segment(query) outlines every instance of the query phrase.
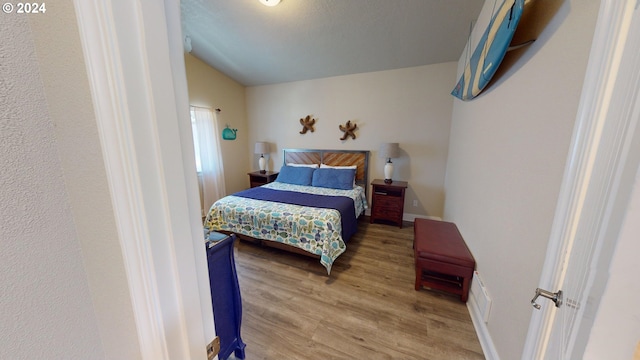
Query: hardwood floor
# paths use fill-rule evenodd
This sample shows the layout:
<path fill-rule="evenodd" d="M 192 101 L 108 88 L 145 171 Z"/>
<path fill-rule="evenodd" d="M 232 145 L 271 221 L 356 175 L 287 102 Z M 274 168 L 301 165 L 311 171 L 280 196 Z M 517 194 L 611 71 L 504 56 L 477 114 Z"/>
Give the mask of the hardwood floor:
<path fill-rule="evenodd" d="M 368 217 L 359 220 L 359 231 L 348 243 L 346 252 L 339 257 L 328 278 L 325 268 L 315 259 L 240 241 L 236 242 L 236 264 L 243 302 L 242 337 L 246 345 L 246 359 L 485 359 L 465 305 L 455 296 L 428 290 L 415 291 L 412 244 L 414 224 L 406 222 L 402 229 L 393 226 L 369 223 Z"/>

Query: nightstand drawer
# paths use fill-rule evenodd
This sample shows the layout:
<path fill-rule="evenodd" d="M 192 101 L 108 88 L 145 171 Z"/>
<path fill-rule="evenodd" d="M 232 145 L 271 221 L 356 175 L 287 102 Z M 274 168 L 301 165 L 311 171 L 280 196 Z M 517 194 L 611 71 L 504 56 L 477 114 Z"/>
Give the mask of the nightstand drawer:
<path fill-rule="evenodd" d="M 388 210 L 400 211 L 403 207 L 403 202 L 400 197 L 401 202 L 397 197 L 382 196 L 374 193 L 374 202 L 376 203 L 376 207 L 384 208 Z"/>
<path fill-rule="evenodd" d="M 376 218 L 387 219 L 393 219 L 402 218 L 403 213 L 401 208 L 393 208 L 377 207 L 373 209 L 372 210 L 372 217 Z"/>

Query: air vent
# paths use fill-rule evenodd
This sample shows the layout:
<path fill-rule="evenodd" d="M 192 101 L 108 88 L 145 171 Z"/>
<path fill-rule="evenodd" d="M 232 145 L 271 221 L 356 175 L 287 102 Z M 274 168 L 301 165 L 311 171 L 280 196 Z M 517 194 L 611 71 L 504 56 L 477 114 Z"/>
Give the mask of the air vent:
<path fill-rule="evenodd" d="M 474 271 L 474 274 L 470 290 L 471 296 L 473 299 L 478 312 L 482 318 L 485 323 L 488 323 L 492 300 L 484 284 L 477 271 Z"/>

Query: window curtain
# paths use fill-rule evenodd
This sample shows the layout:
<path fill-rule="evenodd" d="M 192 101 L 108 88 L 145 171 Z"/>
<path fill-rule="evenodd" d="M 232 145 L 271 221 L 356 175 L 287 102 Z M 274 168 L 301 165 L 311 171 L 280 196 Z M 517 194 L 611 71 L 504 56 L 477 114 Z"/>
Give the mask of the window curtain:
<path fill-rule="evenodd" d="M 220 142 L 219 143 L 220 134 L 218 128 L 216 114 L 210 109 L 191 106 L 190 108 L 192 120 L 195 122 L 195 126 L 197 139 L 194 143 L 197 148 L 194 150 L 199 153 L 201 168 L 202 180 L 203 202 L 202 207 L 205 212 L 217 200 L 225 196 L 225 185 L 222 160 Z"/>

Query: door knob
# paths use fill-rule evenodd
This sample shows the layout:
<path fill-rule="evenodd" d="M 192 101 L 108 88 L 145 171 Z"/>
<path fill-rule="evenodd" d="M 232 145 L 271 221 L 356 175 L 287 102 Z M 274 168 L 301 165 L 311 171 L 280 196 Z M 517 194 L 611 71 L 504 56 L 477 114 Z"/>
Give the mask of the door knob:
<path fill-rule="evenodd" d="M 560 307 L 562 304 L 562 290 L 557 291 L 559 292 L 553 293 L 551 292 L 543 289 L 537 288 L 535 292 L 535 296 L 534 297 L 531 301 L 532 306 L 537 309 L 539 310 L 542 306 L 535 302 L 539 296 L 542 296 L 551 300 L 554 302 L 556 307 Z"/>

